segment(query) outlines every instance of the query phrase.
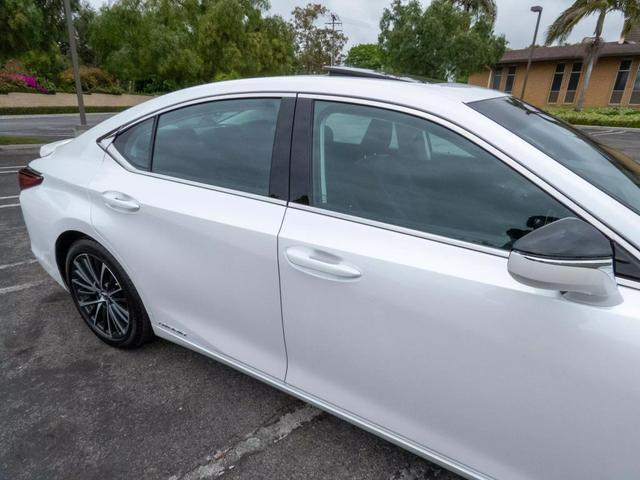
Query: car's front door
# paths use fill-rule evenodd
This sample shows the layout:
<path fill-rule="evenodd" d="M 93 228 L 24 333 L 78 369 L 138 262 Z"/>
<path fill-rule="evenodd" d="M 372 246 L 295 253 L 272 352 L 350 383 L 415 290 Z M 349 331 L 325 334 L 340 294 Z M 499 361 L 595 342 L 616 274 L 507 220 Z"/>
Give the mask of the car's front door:
<path fill-rule="evenodd" d="M 640 291 L 620 287 L 623 303 L 605 308 L 571 302 L 560 293 L 527 287 L 514 280 L 507 271 L 507 258 L 512 243 L 535 228 L 575 214 L 506 163 L 507 159 L 484 143 L 482 149 L 450 124 L 447 128 L 430 120 L 375 106 L 338 101 L 299 99 L 292 159 L 292 199 L 278 240 L 285 334 L 288 353 L 287 383 L 420 446 L 431 455 L 464 471 L 509 480 L 601 478 L 640 478 L 640 463 L 634 450 L 640 442 L 640 386 L 634 366 L 640 364 Z M 311 148 L 304 148 L 305 126 L 312 127 Z"/>
<path fill-rule="evenodd" d="M 148 310 L 155 330 L 255 368 L 278 379 L 284 379 L 286 360 L 281 320 L 278 268 L 276 257 L 277 236 L 286 208 L 286 191 L 277 190 L 282 186 L 288 187 L 288 160 L 294 97 L 271 96 L 260 98 L 224 98 L 176 108 L 141 122 L 119 134 L 107 149 L 112 157 L 106 157 L 104 167 L 90 185 L 93 201 L 92 222 L 104 241 L 125 267 L 139 291 Z"/>

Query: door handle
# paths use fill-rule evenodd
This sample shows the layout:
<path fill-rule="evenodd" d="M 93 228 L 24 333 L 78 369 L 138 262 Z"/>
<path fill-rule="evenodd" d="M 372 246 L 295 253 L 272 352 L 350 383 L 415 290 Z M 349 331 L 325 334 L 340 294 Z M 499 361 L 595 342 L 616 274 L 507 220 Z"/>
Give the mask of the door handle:
<path fill-rule="evenodd" d="M 114 191 L 108 191 L 101 194 L 105 205 L 114 210 L 121 212 L 133 213 L 140 209 L 140 204 L 133 198 L 123 193 Z"/>
<path fill-rule="evenodd" d="M 326 252 L 306 247 L 298 246 L 286 248 L 286 256 L 291 265 L 304 272 L 327 278 L 346 280 L 352 280 L 358 278 L 362 275 L 359 269 L 351 265 L 344 263 L 341 258 Z"/>

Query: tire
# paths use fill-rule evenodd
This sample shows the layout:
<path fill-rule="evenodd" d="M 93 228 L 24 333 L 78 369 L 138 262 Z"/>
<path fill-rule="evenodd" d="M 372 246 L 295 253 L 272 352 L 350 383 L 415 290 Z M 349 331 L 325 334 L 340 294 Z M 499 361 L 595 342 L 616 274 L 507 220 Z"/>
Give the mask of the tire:
<path fill-rule="evenodd" d="M 65 263 L 66 280 L 76 308 L 89 328 L 104 342 L 112 346 L 125 349 L 137 348 L 153 337 L 153 331 L 145 308 L 131 280 L 111 254 L 98 243 L 89 239 L 82 239 L 72 244 L 67 254 Z"/>

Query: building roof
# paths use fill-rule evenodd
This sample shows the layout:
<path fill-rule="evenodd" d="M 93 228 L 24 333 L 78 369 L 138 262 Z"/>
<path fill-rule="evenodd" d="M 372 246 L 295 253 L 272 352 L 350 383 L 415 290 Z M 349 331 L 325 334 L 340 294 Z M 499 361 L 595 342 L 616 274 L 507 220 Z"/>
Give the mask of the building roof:
<path fill-rule="evenodd" d="M 583 43 L 573 45 L 546 47 L 536 47 L 534 51 L 533 58 L 533 62 L 566 60 L 583 59 L 586 53 L 587 43 Z M 599 56 L 604 57 L 629 56 L 640 56 L 640 43 L 628 43 L 620 44 L 617 42 L 605 42 Z M 498 63 L 502 64 L 527 62 L 529 55 L 529 48 L 526 49 L 508 50 Z"/>

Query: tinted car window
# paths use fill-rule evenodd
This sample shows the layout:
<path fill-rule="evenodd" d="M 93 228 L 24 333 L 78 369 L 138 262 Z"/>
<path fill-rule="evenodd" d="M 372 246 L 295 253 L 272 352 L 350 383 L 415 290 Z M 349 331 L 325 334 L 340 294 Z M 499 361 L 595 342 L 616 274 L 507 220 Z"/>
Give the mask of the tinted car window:
<path fill-rule="evenodd" d="M 280 101 L 276 99 L 242 99 L 211 102 L 186 107 L 163 114 L 159 117 L 154 150 L 152 171 L 158 173 L 237 190 L 264 195 L 268 195 L 272 151 Z"/>
<path fill-rule="evenodd" d="M 114 146 L 122 156 L 134 166 L 140 169 L 149 170 L 151 154 L 151 145 L 154 119 L 150 118 L 129 128 L 117 136 L 114 142 Z"/>
<path fill-rule="evenodd" d="M 601 144 L 565 123 L 540 110 L 512 97 L 502 97 L 470 103 L 469 106 L 516 134 L 575 173 L 602 190 L 636 212 L 640 214 L 640 164 L 620 151 Z"/>
<path fill-rule="evenodd" d="M 496 158 L 456 133 L 426 120 L 391 111 L 363 106 L 328 102 L 316 102 L 314 112 L 312 205 L 335 211 L 487 246 L 509 249 L 514 241 L 536 228 L 573 214 L 533 184 Z M 333 131 L 336 125 L 340 126 L 341 132 Z"/>

